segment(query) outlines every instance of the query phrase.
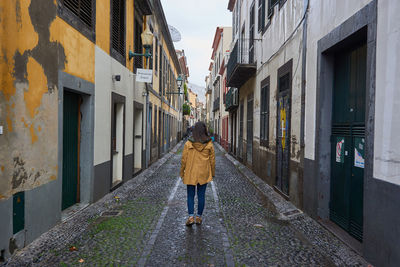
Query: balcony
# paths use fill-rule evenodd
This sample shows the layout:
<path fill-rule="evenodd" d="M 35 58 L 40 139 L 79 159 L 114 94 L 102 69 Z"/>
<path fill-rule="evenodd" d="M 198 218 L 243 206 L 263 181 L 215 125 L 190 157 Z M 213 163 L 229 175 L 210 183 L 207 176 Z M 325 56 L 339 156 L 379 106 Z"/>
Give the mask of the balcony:
<path fill-rule="evenodd" d="M 250 44 L 249 39 L 238 39 L 230 55 L 227 67 L 227 85 L 230 87 L 234 87 L 239 88 L 247 81 L 256 74 L 256 64 L 254 58 L 254 46 L 249 49 Z"/>
<path fill-rule="evenodd" d="M 238 106 L 238 89 L 233 87 L 231 88 L 230 88 L 226 95 L 225 100 L 225 109 L 226 111 L 230 111 L 236 109 Z"/>
<path fill-rule="evenodd" d="M 215 99 L 213 103 L 213 112 L 217 111 L 218 109 L 219 111 L 220 98 L 219 97 Z"/>

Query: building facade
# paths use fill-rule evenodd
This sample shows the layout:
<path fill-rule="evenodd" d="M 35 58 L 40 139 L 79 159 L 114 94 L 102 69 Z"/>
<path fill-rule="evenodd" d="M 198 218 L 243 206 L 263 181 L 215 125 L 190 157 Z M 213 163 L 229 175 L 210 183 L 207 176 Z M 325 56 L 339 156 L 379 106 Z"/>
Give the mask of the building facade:
<path fill-rule="evenodd" d="M 400 262 L 398 254 L 400 233 L 398 227 L 400 220 L 398 213 L 399 208 L 400 174 L 398 146 L 398 122 L 393 110 L 400 98 L 395 88 L 398 56 L 393 51 L 398 51 L 399 5 L 396 1 L 333 1 L 302 0 L 292 1 L 278 0 L 240 1 L 230 0 L 227 7 L 232 13 L 233 28 L 231 49 L 227 66 L 227 84 L 229 89 L 225 97 L 225 107 L 229 114 L 228 140 L 230 147 L 229 151 L 249 167 L 285 198 L 324 224 L 337 225 L 330 229 L 337 235 L 339 228 L 345 231 L 350 245 L 373 264 L 385 266 L 397 266 Z"/>
<path fill-rule="evenodd" d="M 118 0 L 113 1 L 83 0 L 84 4 L 77 7 L 72 0 L 40 0 L 36 1 L 1 1 L 0 6 L 0 67 L 0 125 L 2 129 L 0 137 L 0 249 L 2 258 L 6 258 L 61 221 L 62 216 L 73 206 L 78 209 L 96 201 L 128 180 L 150 164 L 149 133 L 155 126 L 146 122 L 152 122 L 155 106 L 162 107 L 164 117 L 161 134 L 164 138 L 160 145 L 165 151 L 178 141 L 177 120 L 180 111 L 176 98 L 165 99 L 162 106 L 160 99 L 149 97 L 149 92 L 155 91 L 159 96 L 159 88 L 153 89 L 154 84 L 136 82 L 136 72 L 138 68 L 150 68 L 161 53 L 165 59 L 162 64 L 169 76 L 167 90 L 176 90 L 175 79 L 181 73 L 169 32 L 165 31 L 165 22 L 160 1 Z M 146 60 L 143 56 L 129 57 L 130 52 L 144 53 L 140 36 L 147 27 L 151 27 L 154 35 L 154 41 L 158 40 L 164 50 L 152 50 L 153 59 Z M 158 81 L 156 73 L 153 81 Z"/>
<path fill-rule="evenodd" d="M 226 54 L 229 53 L 229 48 L 231 44 L 232 27 L 217 27 L 214 37 L 212 48 L 213 49 L 211 58 L 212 62 L 210 66 L 210 83 L 208 86 L 212 86 L 212 103 L 213 121 L 213 125 L 215 140 L 223 140 L 222 142 L 223 146 L 227 145 L 227 133 L 226 129 L 228 120 L 228 114 L 223 107 L 225 93 L 227 92 L 226 79 Z"/>

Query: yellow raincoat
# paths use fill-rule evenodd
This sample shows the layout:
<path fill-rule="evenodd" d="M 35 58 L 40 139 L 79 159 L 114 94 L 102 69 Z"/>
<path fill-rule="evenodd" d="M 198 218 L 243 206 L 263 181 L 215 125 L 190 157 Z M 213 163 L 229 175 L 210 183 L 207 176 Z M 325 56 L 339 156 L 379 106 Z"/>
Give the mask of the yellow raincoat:
<path fill-rule="evenodd" d="M 214 147 L 211 140 L 206 143 L 195 142 L 190 140 L 185 143 L 183 152 L 182 156 L 180 174 L 183 180 L 183 183 L 187 185 L 195 185 L 199 184 L 202 185 L 211 182 L 213 177 L 215 176 L 215 156 Z"/>

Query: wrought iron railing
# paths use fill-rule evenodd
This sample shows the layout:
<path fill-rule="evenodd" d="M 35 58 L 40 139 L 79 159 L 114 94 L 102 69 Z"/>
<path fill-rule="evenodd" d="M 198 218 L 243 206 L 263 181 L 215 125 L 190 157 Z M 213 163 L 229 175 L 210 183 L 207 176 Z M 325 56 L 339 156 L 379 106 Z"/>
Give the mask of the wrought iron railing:
<path fill-rule="evenodd" d="M 252 64 L 255 62 L 254 55 L 254 46 L 250 47 L 250 39 L 242 38 L 241 38 L 236 41 L 234 48 L 230 54 L 229 59 L 227 66 L 227 74 L 228 78 L 230 78 L 237 64 Z"/>
<path fill-rule="evenodd" d="M 231 88 L 230 88 L 226 95 L 225 100 L 225 108 L 227 111 L 233 108 L 238 106 L 237 92 L 237 88 L 233 87 Z"/>

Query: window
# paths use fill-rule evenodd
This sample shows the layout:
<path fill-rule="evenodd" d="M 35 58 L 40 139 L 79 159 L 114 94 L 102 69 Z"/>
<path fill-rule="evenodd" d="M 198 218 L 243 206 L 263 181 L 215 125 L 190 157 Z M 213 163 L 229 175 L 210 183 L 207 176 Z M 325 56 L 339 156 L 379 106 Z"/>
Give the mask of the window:
<path fill-rule="evenodd" d="M 57 9 L 57 14 L 65 21 L 77 30 L 86 37 L 93 42 L 95 42 L 95 36 L 96 0 L 58 0 L 59 6 Z"/>
<path fill-rule="evenodd" d="M 156 38 L 155 42 L 154 55 L 155 62 L 154 60 L 154 67 L 156 75 L 157 75 L 158 67 L 158 41 Z"/>
<path fill-rule="evenodd" d="M 261 82 L 261 100 L 260 121 L 260 145 L 268 147 L 269 139 L 269 100 L 270 94 L 269 90 L 270 86 L 270 79 L 268 76 L 266 79 Z"/>
<path fill-rule="evenodd" d="M 255 8 L 254 4 L 253 4 L 250 11 L 250 17 L 249 34 L 250 34 L 249 39 L 249 64 L 254 63 L 254 40 L 255 28 L 254 30 L 255 24 Z"/>
<path fill-rule="evenodd" d="M 137 20 L 135 20 L 134 27 L 134 47 L 135 53 L 139 53 L 141 54 L 143 53 L 143 49 L 141 36 L 142 32 L 142 23 L 141 23 Z M 134 59 L 134 71 L 136 74 L 136 69 L 139 68 L 143 68 L 143 57 L 139 56 L 135 56 Z"/>
<path fill-rule="evenodd" d="M 258 0 L 258 30 L 259 32 L 262 31 L 265 24 L 265 1 L 267 0 Z"/>
<path fill-rule="evenodd" d="M 63 0 L 63 5 L 67 8 L 74 14 L 85 24 L 89 27 L 91 28 L 93 27 L 93 23 L 92 16 L 93 18 L 92 12 L 93 8 L 92 7 L 92 0 Z"/>
<path fill-rule="evenodd" d="M 112 23 L 111 46 L 113 50 L 121 56 L 122 56 L 122 60 L 125 59 L 125 0 L 112 0 L 112 17 L 111 15 Z M 119 59 L 121 60 L 120 56 Z"/>
<path fill-rule="evenodd" d="M 285 2 L 286 1 L 278 0 L 267 0 L 269 1 L 268 8 L 268 15 L 269 17 L 272 16 L 273 12 L 273 9 L 275 5 L 281 2 Z"/>

